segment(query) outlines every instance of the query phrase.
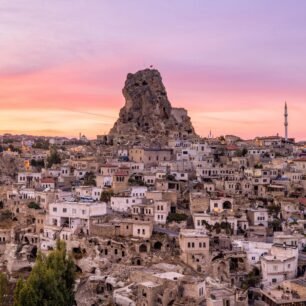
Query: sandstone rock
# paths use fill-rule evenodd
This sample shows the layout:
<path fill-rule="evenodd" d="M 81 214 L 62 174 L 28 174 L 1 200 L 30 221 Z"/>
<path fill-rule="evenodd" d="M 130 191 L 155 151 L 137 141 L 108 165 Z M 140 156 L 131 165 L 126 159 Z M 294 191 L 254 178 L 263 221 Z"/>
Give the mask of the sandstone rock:
<path fill-rule="evenodd" d="M 144 69 L 133 74 L 129 73 L 126 80 L 123 90 L 123 94 L 125 98 L 125 106 L 120 110 L 119 117 L 108 135 L 115 139 L 128 139 L 135 142 L 137 140 L 162 143 L 167 142 L 169 136 L 174 135 L 182 137 L 192 137 L 196 136 L 194 129 L 185 109 L 181 108 L 172 108 L 167 96 L 167 93 L 160 74 L 156 69 Z"/>

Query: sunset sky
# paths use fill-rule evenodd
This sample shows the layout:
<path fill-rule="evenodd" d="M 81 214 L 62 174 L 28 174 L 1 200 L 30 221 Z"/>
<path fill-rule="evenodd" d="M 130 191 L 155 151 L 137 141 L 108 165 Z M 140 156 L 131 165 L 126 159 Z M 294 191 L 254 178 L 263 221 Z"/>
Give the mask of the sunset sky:
<path fill-rule="evenodd" d="M 41 135 L 78 136 L 80 131 L 90 138 L 108 132 L 117 117 L 120 109 L 124 104 L 122 90 L 127 73 L 153 66 L 161 72 L 172 106 L 187 108 L 198 134 L 206 137 L 210 129 L 214 135 L 234 134 L 247 138 L 259 135 L 283 135 L 283 107 L 286 99 L 289 109 L 289 136 L 306 140 L 306 0 L 247 1 L 243 0 L 228 1 L 156 0 L 152 1 L 124 0 L 109 1 L 105 0 L 1 0 L 0 5 L 0 134 L 7 132 Z"/>

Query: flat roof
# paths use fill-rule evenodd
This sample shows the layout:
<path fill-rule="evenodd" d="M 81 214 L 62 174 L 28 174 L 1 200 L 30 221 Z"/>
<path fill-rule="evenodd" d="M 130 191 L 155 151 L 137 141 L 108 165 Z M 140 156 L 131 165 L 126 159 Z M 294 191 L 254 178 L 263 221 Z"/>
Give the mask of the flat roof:
<path fill-rule="evenodd" d="M 183 274 L 175 272 L 163 272 L 165 273 L 161 273 L 153 274 L 156 276 L 163 279 L 174 280 L 176 280 L 180 278 L 183 278 L 184 276 Z"/>
<path fill-rule="evenodd" d="M 199 230 L 193 229 L 187 230 L 185 229 L 180 231 L 180 235 L 184 236 L 185 237 L 208 237 L 207 233 L 203 230 Z"/>

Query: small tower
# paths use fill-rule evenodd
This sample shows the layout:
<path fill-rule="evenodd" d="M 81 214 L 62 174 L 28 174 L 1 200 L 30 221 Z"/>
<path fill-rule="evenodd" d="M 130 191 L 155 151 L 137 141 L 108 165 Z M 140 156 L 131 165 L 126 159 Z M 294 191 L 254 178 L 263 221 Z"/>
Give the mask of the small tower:
<path fill-rule="evenodd" d="M 285 140 L 287 143 L 288 139 L 288 113 L 287 104 L 285 101 L 284 115 L 284 119 L 285 135 Z"/>

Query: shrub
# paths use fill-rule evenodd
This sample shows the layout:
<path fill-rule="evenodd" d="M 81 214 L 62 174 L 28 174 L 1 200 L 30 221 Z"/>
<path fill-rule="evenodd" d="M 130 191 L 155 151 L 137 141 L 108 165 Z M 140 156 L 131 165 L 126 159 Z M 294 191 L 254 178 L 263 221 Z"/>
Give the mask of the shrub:
<path fill-rule="evenodd" d="M 186 221 L 188 217 L 189 216 L 183 213 L 169 213 L 168 217 L 167 218 L 167 222 L 170 222 L 168 223 L 175 221 L 173 222 L 177 222 L 179 223 L 183 221 Z"/>
<path fill-rule="evenodd" d="M 31 202 L 28 204 L 28 208 L 33 209 L 40 209 L 41 208 L 39 204 L 35 202 Z"/>

